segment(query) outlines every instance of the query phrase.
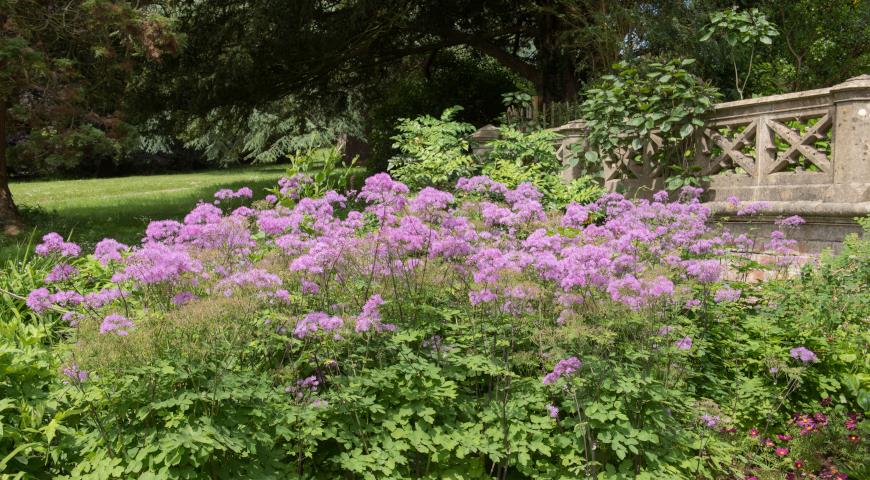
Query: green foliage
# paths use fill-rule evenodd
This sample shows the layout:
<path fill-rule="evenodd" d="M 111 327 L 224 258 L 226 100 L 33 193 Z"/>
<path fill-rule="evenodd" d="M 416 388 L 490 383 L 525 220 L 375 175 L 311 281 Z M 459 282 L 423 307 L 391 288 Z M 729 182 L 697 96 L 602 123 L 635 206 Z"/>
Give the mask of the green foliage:
<path fill-rule="evenodd" d="M 524 182 L 532 183 L 544 196 L 544 201 L 547 206 L 561 207 L 573 201 L 584 203 L 590 202 L 600 196 L 602 190 L 592 177 L 586 176 L 570 181 L 563 180 L 561 173 L 566 168 L 556 156 L 555 143 L 560 135 L 548 130 L 535 130 L 524 132 L 510 126 L 500 128 L 498 138 L 487 143 L 484 154 L 479 158 L 472 156 L 467 136 L 473 129 L 472 125 L 452 120 L 459 107 L 455 107 L 445 111 L 440 118 L 424 116 L 413 119 L 402 119 L 398 126 L 399 133 L 393 146 L 403 154 L 391 159 L 390 174 L 413 189 L 420 189 L 427 186 L 451 189 L 459 178 L 480 175 L 485 175 L 512 188 Z"/>
<path fill-rule="evenodd" d="M 60 381 L 58 377 L 60 359 L 55 346 L 60 339 L 57 331 L 59 326 L 56 321 L 33 313 L 24 304 L 24 299 L 14 293 L 28 291 L 40 285 L 43 277 L 50 269 L 50 262 L 44 259 L 31 259 L 25 255 L 4 263 L 0 277 L 0 476 L 17 472 L 30 478 L 51 478 L 45 470 L 46 460 L 57 423 L 51 421 L 59 405 L 55 397 Z"/>
<path fill-rule="evenodd" d="M 555 145 L 560 136 L 550 130 L 536 130 L 524 132 L 509 126 L 499 128 L 499 137 L 487 144 L 488 149 L 481 173 L 512 188 L 524 182 L 532 183 L 543 195 L 545 204 L 551 207 L 561 207 L 573 201 L 580 203 L 588 203 L 598 198 L 603 193 L 597 182 L 591 176 L 584 176 L 567 182 L 562 176 L 563 170 L 568 167 L 556 156 Z"/>
<path fill-rule="evenodd" d="M 758 8 L 740 11 L 736 6 L 728 9 L 711 14 L 710 23 L 702 32 L 701 42 L 709 41 L 714 35 L 719 39 L 724 39 L 727 44 L 734 48 L 741 46 L 751 46 L 756 43 L 772 45 L 772 38 L 779 34 L 776 28 Z"/>
<path fill-rule="evenodd" d="M 702 31 L 701 42 L 707 42 L 714 37 L 724 40 L 729 49 L 733 67 L 735 87 L 742 100 L 746 87 L 752 72 L 756 49 L 761 45 L 771 45 L 773 40 L 779 33 L 775 25 L 769 22 L 766 16 L 759 9 L 740 10 L 736 6 L 710 15 L 710 23 Z M 738 57 L 748 51 L 747 69 L 741 82 L 738 66 Z"/>
<path fill-rule="evenodd" d="M 699 394 L 712 398 L 731 398 L 727 407 L 730 416 L 741 422 L 769 423 L 776 412 L 818 411 L 820 403 L 825 399 L 852 411 L 866 411 L 870 406 L 870 337 L 867 321 L 870 316 L 870 295 L 866 288 L 870 278 L 870 241 L 853 236 L 847 239 L 841 254 L 823 259 L 819 268 L 805 267 L 800 278 L 742 285 L 746 301 L 727 304 L 708 304 L 698 315 L 709 319 L 707 326 L 711 342 L 705 353 L 706 370 L 716 373 L 700 384 Z M 795 345 L 802 345 L 817 353 L 822 362 L 807 369 L 798 369 L 777 359 L 787 358 L 789 349 Z M 743 360 L 733 363 L 735 354 Z"/>
<path fill-rule="evenodd" d="M 470 124 L 454 120 L 455 115 L 463 108 L 454 106 L 444 111 L 439 119 L 428 115 L 410 119 L 400 119 L 396 128 L 399 133 L 392 138 L 396 141 L 392 146 L 400 153 L 389 161 L 389 170 L 392 176 L 414 189 L 419 189 L 429 185 L 438 188 L 450 188 L 458 178 L 471 175 L 476 169 L 475 162 L 469 151 L 467 135 L 474 131 L 474 127 Z"/>
<path fill-rule="evenodd" d="M 703 302 L 698 307 L 659 304 L 632 310 L 598 297 L 599 304 L 571 315 L 557 328 L 539 312 L 501 313 L 465 302 L 466 291 L 443 281 L 445 270 L 422 275 L 421 289 L 411 289 L 382 307 L 385 322 L 403 322 L 403 328 L 390 335 L 360 335 L 347 338 L 298 339 L 284 309 L 253 293 L 216 297 L 163 313 L 164 291 L 144 296 L 151 313 L 139 320 L 135 334 L 125 338 L 98 334 L 92 322 L 69 329 L 54 312 L 32 313 L 18 294 L 40 286 L 52 263 L 40 258 L 9 262 L 0 277 L 0 421 L 0 473 L 35 478 L 268 478 L 329 479 L 349 476 L 372 479 L 598 478 L 604 479 L 715 478 L 747 476 L 749 472 L 778 479 L 800 458 L 813 470 L 831 459 L 854 479 L 866 473 L 866 462 L 842 425 L 848 413 L 870 409 L 870 291 L 870 240 L 850 237 L 839 255 L 826 257 L 818 267 L 807 266 L 799 277 L 755 284 L 731 282 L 744 291 L 737 302 L 716 302 L 712 298 L 717 285 L 693 285 Z M 788 420 L 792 412 L 826 411 L 831 425 L 816 435 L 801 437 Z M 544 386 L 539 379 L 556 360 L 570 354 L 583 360 L 583 373 Z M 794 435 L 788 460 L 758 447 L 758 439 L 745 435 L 754 426 L 770 437 L 780 432 Z M 344 303 L 369 292 L 366 284 L 351 279 L 335 289 L 334 300 Z M 288 307 L 295 316 L 319 307 L 312 296 L 293 292 Z M 804 366 L 788 356 L 794 345 L 804 345 L 818 354 L 819 362 Z M 87 278 L 98 278 L 109 270 L 91 258 L 75 261 Z M 74 381 L 59 373 L 73 362 L 91 371 L 86 381 Z M 692 335 L 696 344 L 690 352 L 673 349 L 669 344 L 682 335 Z M 320 379 L 322 389 L 307 392 L 295 383 L 309 375 Z M 697 419 L 714 414 L 721 422 L 711 430 Z M 656 333 L 664 321 L 674 326 L 680 335 Z M 558 420 L 547 415 L 547 403 L 559 408 Z M 856 432 L 867 438 L 867 421 Z"/>
<path fill-rule="evenodd" d="M 352 178 L 362 173 L 361 169 L 356 166 L 358 156 L 345 163 L 343 153 L 337 147 L 314 148 L 303 152 L 289 155 L 290 164 L 287 170 L 287 177 L 291 178 L 296 177 L 305 179 L 300 181 L 299 194 L 300 198 L 318 198 L 329 191 L 344 191 L 352 186 Z"/>
<path fill-rule="evenodd" d="M 688 59 L 660 62 L 647 59 L 640 59 L 636 61 L 616 64 L 614 74 L 604 76 L 596 87 L 587 90 L 587 97 L 582 106 L 583 115 L 588 129 L 588 140 L 592 150 L 587 155 L 589 161 L 597 160 L 599 154 L 610 157 L 628 154 L 632 160 L 639 161 L 643 151 L 655 144 L 654 160 L 682 168 L 678 173 L 690 173 L 686 155 L 694 130 L 704 125 L 703 115 L 711 109 L 719 97 L 718 91 L 686 69 L 695 61 Z M 686 183 L 680 181 L 680 185 L 670 185 L 676 189 Z"/>
<path fill-rule="evenodd" d="M 359 119 L 354 118 L 352 109 L 341 116 L 332 117 L 314 108 L 304 108 L 299 101 L 292 98 L 283 98 L 249 112 L 235 108 L 214 109 L 206 114 L 190 119 L 178 136 L 184 147 L 198 151 L 210 162 L 216 164 L 233 164 L 239 162 L 264 163 L 274 163 L 295 152 L 325 147 L 335 144 L 340 134 L 359 130 Z"/>

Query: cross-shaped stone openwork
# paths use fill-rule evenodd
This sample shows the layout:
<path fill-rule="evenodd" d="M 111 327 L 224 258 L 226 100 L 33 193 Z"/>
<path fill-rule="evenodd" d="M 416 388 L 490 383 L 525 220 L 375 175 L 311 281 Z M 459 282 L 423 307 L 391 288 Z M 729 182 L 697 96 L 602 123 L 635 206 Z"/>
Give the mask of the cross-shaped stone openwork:
<path fill-rule="evenodd" d="M 738 166 L 751 176 L 755 175 L 756 162 L 754 158 L 748 155 L 744 154 L 741 150 L 747 146 L 752 146 L 754 143 L 758 122 L 754 120 L 746 126 L 744 130 L 738 134 L 733 139 L 727 137 L 715 130 L 708 128 L 704 129 L 704 135 L 715 143 L 722 151 L 722 153 L 710 161 L 706 174 L 714 174 L 722 170 L 726 170 L 733 166 Z M 711 152 L 704 152 L 708 154 Z"/>
<path fill-rule="evenodd" d="M 789 144 L 789 148 L 777 155 L 770 165 L 767 173 L 775 173 L 783 170 L 801 155 L 814 164 L 823 172 L 831 172 L 831 162 L 825 154 L 817 150 L 814 146 L 817 142 L 824 139 L 832 124 L 831 114 L 824 114 L 815 124 L 808 128 L 803 136 L 793 130 L 787 126 L 775 120 L 767 120 L 767 126 L 777 135 Z"/>

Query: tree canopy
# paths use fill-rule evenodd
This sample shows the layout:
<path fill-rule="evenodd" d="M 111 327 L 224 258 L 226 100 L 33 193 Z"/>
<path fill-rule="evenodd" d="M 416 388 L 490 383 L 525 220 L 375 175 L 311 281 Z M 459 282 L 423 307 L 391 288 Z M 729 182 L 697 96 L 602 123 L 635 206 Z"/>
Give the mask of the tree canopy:
<path fill-rule="evenodd" d="M 437 113 L 452 105 L 463 105 L 462 120 L 478 124 L 491 121 L 502 111 L 500 95 L 522 89 L 545 103 L 577 100 L 617 63 L 647 56 L 662 61 L 694 57 L 693 73 L 717 86 L 726 99 L 828 86 L 870 70 L 870 0 L 797 1 L 751 0 L 629 0 L 609 3 L 596 0 L 298 0 L 291 2 L 280 0 L 154 0 L 132 4 L 118 0 L 77 0 L 65 3 L 28 0 L 0 0 L 0 183 L 0 219 L 14 218 L 5 162 L 8 158 L 17 173 L 71 171 L 98 158 L 122 158 L 132 151 L 185 146 L 212 160 L 271 161 L 312 135 L 345 131 L 367 139 L 381 160 L 391 157 L 390 140 L 398 118 Z M 727 25 L 716 24 L 723 11 L 734 11 L 737 19 L 763 19 L 777 35 L 762 34 L 747 48 L 728 42 Z M 718 25 L 706 39 L 702 33 Z"/>
<path fill-rule="evenodd" d="M 82 157 L 117 148 L 129 125 L 125 121 L 123 97 L 138 64 L 147 59 L 154 60 L 175 49 L 175 41 L 166 31 L 159 17 L 145 15 L 143 11 L 125 3 L 107 0 L 77 0 L 66 2 L 45 2 L 30 0 L 1 0 L 0 5 L 0 136 L 0 225 L 8 232 L 14 231 L 19 223 L 8 186 L 7 155 L 11 149 L 31 163 L 46 163 L 53 167 L 76 162 Z"/>

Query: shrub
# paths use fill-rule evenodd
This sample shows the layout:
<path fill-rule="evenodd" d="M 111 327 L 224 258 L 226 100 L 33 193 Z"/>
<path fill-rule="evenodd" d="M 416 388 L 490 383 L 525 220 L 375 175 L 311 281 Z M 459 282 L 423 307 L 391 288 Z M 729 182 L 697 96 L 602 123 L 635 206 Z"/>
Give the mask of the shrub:
<path fill-rule="evenodd" d="M 523 132 L 507 125 L 499 129 L 500 137 L 488 143 L 486 153 L 480 159 L 472 156 L 467 136 L 474 130 L 471 125 L 451 120 L 460 107 L 455 107 L 445 111 L 440 119 L 424 116 L 412 120 L 404 119 L 400 121 L 394 147 L 401 151 L 402 155 L 392 158 L 390 165 L 390 173 L 411 188 L 417 190 L 429 186 L 437 188 L 450 188 L 459 178 L 477 175 L 485 175 L 512 188 L 524 183 L 530 183 L 543 194 L 543 204 L 547 207 L 563 207 L 572 201 L 585 203 L 593 201 L 601 195 L 602 191 L 596 180 L 588 176 L 569 181 L 565 180 L 561 174 L 566 167 L 556 155 L 555 143 L 559 135 L 546 129 Z"/>
<path fill-rule="evenodd" d="M 676 190 L 686 185 L 698 186 L 697 177 L 684 156 L 690 148 L 689 141 L 696 128 L 703 127 L 703 115 L 711 109 L 720 95 L 717 90 L 686 69 L 695 61 L 691 59 L 676 59 L 665 62 L 642 58 L 631 62 L 623 62 L 615 65 L 613 74 L 603 76 L 598 84 L 587 91 L 587 97 L 581 108 L 588 132 L 588 140 L 591 150 L 585 154 L 593 161 L 597 159 L 599 153 L 606 156 L 620 156 L 627 153 L 635 161 L 640 161 L 642 152 L 649 147 L 655 146 L 657 151 L 654 159 L 675 168 L 668 185 L 669 189 Z"/>
<path fill-rule="evenodd" d="M 27 295 L 27 305 L 44 317 L 67 322 L 63 385 L 57 379 L 52 397 L 59 403 L 44 471 L 56 477 L 95 478 L 114 476 L 185 478 L 287 477 L 292 478 L 741 478 L 768 467 L 768 448 L 745 438 L 750 427 L 783 432 L 792 412 L 816 412 L 823 400 L 843 415 L 858 412 L 867 386 L 832 382 L 849 374 L 866 379 L 867 339 L 848 323 L 866 321 L 864 291 L 855 287 L 866 274 L 866 247 L 846 251 L 854 272 L 830 287 L 808 270 L 804 279 L 753 286 L 724 277 L 730 252 L 750 241 L 713 228 L 696 189 L 684 189 L 681 202 L 669 202 L 663 191 L 651 201 L 630 201 L 611 193 L 588 205 L 570 204 L 564 213 L 544 210 L 541 193 L 527 182 L 512 188 L 486 177 L 460 178 L 454 194 L 429 187 L 412 196 L 407 186 L 381 174 L 368 178 L 358 194 L 306 197 L 285 181 L 283 195 L 295 197 L 292 202 L 261 202 L 249 207 L 201 203 L 182 220 L 149 224 L 142 244 L 131 247 L 106 239 L 87 257 L 57 234 L 48 234 L 36 250 L 53 261 L 44 286 Z M 825 305 L 825 288 L 849 310 L 842 317 L 794 322 L 772 317 L 787 300 L 804 306 Z M 827 460 L 857 472 L 855 457 L 834 448 Z M 792 260 L 781 231 L 773 235 L 781 263 Z M 787 294 L 809 286 L 820 288 L 818 298 Z M 360 211 L 343 209 L 350 201 L 360 202 Z M 243 190 L 220 196 L 245 199 Z"/>
<path fill-rule="evenodd" d="M 543 194 L 543 202 L 546 207 L 553 208 L 563 207 L 572 202 L 589 203 L 597 199 L 603 192 L 594 178 L 587 176 L 568 181 L 561 174 L 566 167 L 556 155 L 555 143 L 561 136 L 549 130 L 536 130 L 525 132 L 509 127 L 501 127 L 499 131 L 500 136 L 488 144 L 489 149 L 481 170 L 483 174 L 513 189 L 524 182 L 533 185 Z"/>
<path fill-rule="evenodd" d="M 444 111 L 440 118 L 426 115 L 412 119 L 400 119 L 396 127 L 398 134 L 392 137 L 395 142 L 392 146 L 400 153 L 389 161 L 389 169 L 391 174 L 411 188 L 418 189 L 428 186 L 443 188 L 450 186 L 459 178 L 473 174 L 476 170 L 475 162 L 470 153 L 467 136 L 475 130 L 472 125 L 454 120 L 456 114 L 462 107 L 453 107 Z"/>

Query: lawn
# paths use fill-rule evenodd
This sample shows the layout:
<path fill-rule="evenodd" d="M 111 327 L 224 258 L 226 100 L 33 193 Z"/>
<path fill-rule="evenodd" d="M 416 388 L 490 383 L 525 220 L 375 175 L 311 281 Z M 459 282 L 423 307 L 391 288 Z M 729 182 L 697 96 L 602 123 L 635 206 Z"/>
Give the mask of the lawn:
<path fill-rule="evenodd" d="M 17 204 L 21 207 L 30 230 L 18 238 L 0 238 L 0 258 L 8 258 L 16 255 L 22 245 L 27 245 L 32 233 L 38 237 L 49 231 L 57 231 L 88 248 L 103 238 L 112 237 L 127 243 L 135 242 L 140 238 L 145 227 L 151 220 L 180 218 L 201 199 L 211 199 L 213 192 L 220 188 L 237 188 L 248 185 L 255 191 L 255 198 L 261 198 L 266 194 L 264 189 L 273 186 L 286 170 L 281 164 L 251 167 L 214 170 L 192 173 L 95 179 L 22 182 L 12 183 L 11 188 Z"/>

